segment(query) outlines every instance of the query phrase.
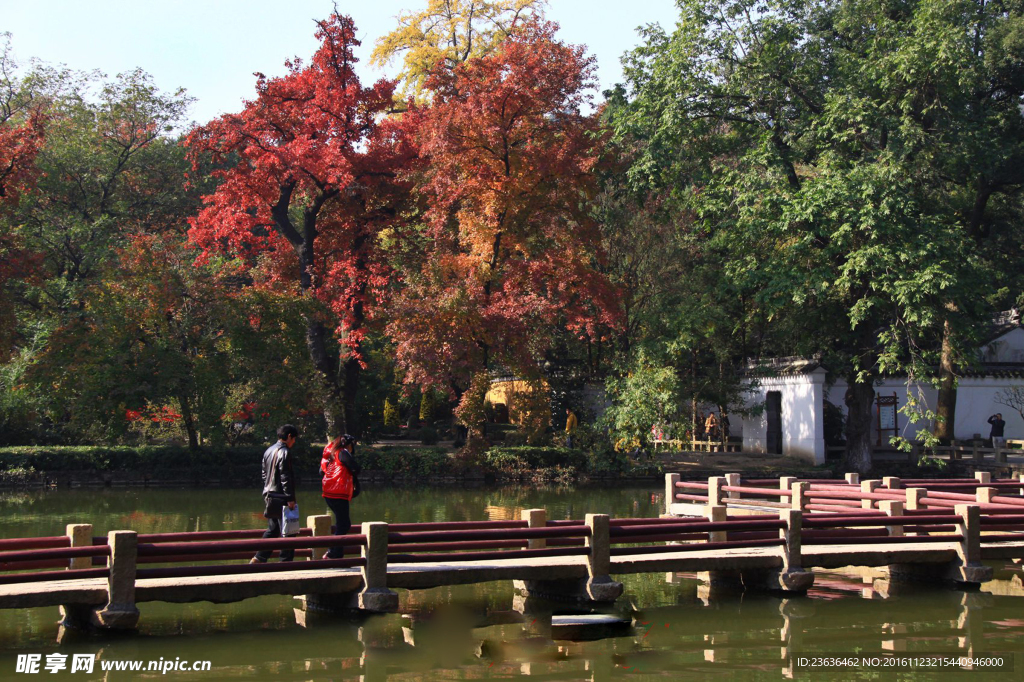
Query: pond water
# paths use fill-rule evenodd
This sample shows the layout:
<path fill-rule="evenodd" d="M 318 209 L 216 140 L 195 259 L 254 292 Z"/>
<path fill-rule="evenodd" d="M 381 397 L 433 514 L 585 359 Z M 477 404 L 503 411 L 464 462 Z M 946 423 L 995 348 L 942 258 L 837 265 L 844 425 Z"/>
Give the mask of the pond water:
<path fill-rule="evenodd" d="M 980 679 L 1018 677 L 1024 672 L 1024 593 L 1019 567 L 999 565 L 994 580 L 974 594 L 942 588 L 894 589 L 873 572 L 822 572 L 807 597 L 715 593 L 690 574 L 622 576 L 625 594 L 612 608 L 585 613 L 517 596 L 510 582 L 400 592 L 400 613 L 356 621 L 302 612 L 292 597 L 268 596 L 228 605 L 143 603 L 138 632 L 126 635 L 87 633 L 59 628 L 57 608 L 0 611 L 0 679 L 34 679 L 16 672 L 19 655 L 41 654 L 41 673 L 46 679 L 171 680 L 456 680 L 525 677 L 566 680 L 719 678 L 742 679 L 952 679 L 967 674 L 931 657 L 1003 655 L 1001 673 L 971 672 Z M 260 495 L 249 490 L 75 489 L 71 490 L 0 493 L 0 538 L 63 534 L 66 523 L 93 523 L 96 536 L 118 528 L 149 532 L 243 529 L 263 526 Z M 432 489 L 368 489 L 353 505 L 353 521 L 382 520 L 393 522 L 518 519 L 522 509 L 546 507 L 551 519 L 578 518 L 595 511 L 620 516 L 658 516 L 661 494 L 652 487 L 603 489 L 468 489 L 462 484 Z M 69 672 L 72 655 L 97 654 L 97 661 L 210 661 L 210 672 L 127 672 Z M 883 653 L 909 657 L 918 667 L 898 671 L 877 666 L 809 671 L 799 659 L 846 656 L 869 657 Z M 315 490 L 298 496 L 303 516 L 327 511 Z M 68 668 L 53 675 L 43 670 L 49 654 L 68 654 Z M 583 613 L 582 627 L 571 619 Z"/>

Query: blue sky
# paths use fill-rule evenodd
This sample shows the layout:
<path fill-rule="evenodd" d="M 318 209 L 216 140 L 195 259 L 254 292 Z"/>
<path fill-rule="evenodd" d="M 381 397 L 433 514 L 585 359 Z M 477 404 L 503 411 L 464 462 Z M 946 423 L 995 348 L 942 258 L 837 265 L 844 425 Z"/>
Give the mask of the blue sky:
<path fill-rule="evenodd" d="M 307 58 L 316 48 L 313 20 L 328 16 L 335 3 L 331 0 L 92 0 L 0 0 L 0 31 L 11 32 L 14 56 L 23 65 L 33 58 L 79 70 L 98 69 L 110 75 L 140 67 L 150 73 L 162 91 L 183 87 L 197 99 L 190 116 L 197 123 L 240 108 L 242 100 L 253 95 L 254 73 L 282 74 L 284 60 L 296 56 Z M 620 55 L 640 42 L 635 28 L 653 22 L 670 28 L 678 14 L 673 0 L 549 0 L 548 17 L 561 25 L 561 37 L 568 42 L 586 45 L 598 61 L 598 74 L 602 90 L 621 80 Z M 403 10 L 423 8 L 427 0 L 337 0 L 338 9 L 353 16 L 363 43 L 359 73 L 365 82 L 387 74 L 369 66 L 367 58 L 375 40 L 395 27 L 394 17 Z"/>

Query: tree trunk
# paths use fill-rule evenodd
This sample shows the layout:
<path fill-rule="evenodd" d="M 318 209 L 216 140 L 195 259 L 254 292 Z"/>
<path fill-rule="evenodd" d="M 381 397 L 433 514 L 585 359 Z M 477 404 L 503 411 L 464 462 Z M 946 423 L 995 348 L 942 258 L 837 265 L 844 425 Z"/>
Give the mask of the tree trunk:
<path fill-rule="evenodd" d="M 339 382 L 338 369 L 338 351 L 329 352 L 327 347 L 328 331 L 319 320 L 306 316 L 307 328 L 306 338 L 311 360 L 315 370 L 321 394 L 328 440 L 346 433 L 347 425 L 342 387 Z"/>
<path fill-rule="evenodd" d="M 356 403 L 362 372 L 362 367 L 358 358 L 354 357 L 348 357 L 342 367 L 343 374 L 342 401 L 345 424 L 350 433 L 360 437 L 361 426 L 356 413 Z M 363 281 L 360 286 L 352 308 L 350 321 L 353 328 L 357 329 L 362 328 L 365 321 L 364 309 L 362 299 L 367 289 L 367 282 Z M 365 235 L 356 240 L 354 248 L 361 249 L 365 242 Z M 365 270 L 367 266 L 364 260 L 360 259 L 357 263 L 357 267 L 360 271 Z M 350 352 L 358 352 L 359 346 L 349 348 Z"/>
<path fill-rule="evenodd" d="M 845 462 L 847 467 L 861 474 L 867 474 L 872 468 L 872 450 L 871 435 L 872 407 L 875 395 L 873 379 L 873 375 L 864 383 L 856 382 L 855 375 L 850 377 L 845 399 L 847 409 Z"/>
<path fill-rule="evenodd" d="M 188 397 L 187 393 L 181 392 L 178 397 L 182 413 L 182 418 L 188 439 L 188 446 L 190 451 L 194 452 L 199 450 L 199 442 L 198 433 L 195 426 L 195 420 L 192 411 L 191 402 Z"/>
<path fill-rule="evenodd" d="M 344 381 L 342 388 L 342 401 L 345 424 L 350 433 L 356 436 L 361 436 L 361 429 L 356 412 L 356 402 L 362 370 L 358 359 L 350 357 L 343 365 Z"/>
<path fill-rule="evenodd" d="M 954 372 L 954 358 L 951 326 L 948 320 L 944 322 L 940 363 L 940 385 L 938 393 L 936 412 L 937 418 L 934 428 L 934 436 L 940 440 L 942 445 L 949 445 L 955 437 L 954 429 L 955 423 L 955 412 L 957 396 L 956 379 Z"/>

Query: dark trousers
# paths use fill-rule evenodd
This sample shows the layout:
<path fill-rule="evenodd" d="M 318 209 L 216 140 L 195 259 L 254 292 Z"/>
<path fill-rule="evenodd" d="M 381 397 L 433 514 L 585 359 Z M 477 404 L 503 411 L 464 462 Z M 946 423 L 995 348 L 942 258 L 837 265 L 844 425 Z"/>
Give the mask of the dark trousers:
<path fill-rule="evenodd" d="M 262 537 L 265 539 L 282 537 L 282 515 L 283 505 L 277 504 L 272 504 L 267 507 L 266 515 L 268 515 L 268 527 Z M 258 561 L 265 562 L 269 560 L 273 554 L 273 550 L 261 550 L 254 556 Z M 295 552 L 295 549 L 284 549 L 280 551 L 280 557 L 281 561 L 293 561 Z"/>
<path fill-rule="evenodd" d="M 348 533 L 352 525 L 349 512 L 349 500 L 324 497 L 325 502 L 333 513 L 335 517 L 334 535 L 344 535 Z M 332 559 L 343 558 L 344 546 L 336 546 L 329 549 L 324 558 Z"/>

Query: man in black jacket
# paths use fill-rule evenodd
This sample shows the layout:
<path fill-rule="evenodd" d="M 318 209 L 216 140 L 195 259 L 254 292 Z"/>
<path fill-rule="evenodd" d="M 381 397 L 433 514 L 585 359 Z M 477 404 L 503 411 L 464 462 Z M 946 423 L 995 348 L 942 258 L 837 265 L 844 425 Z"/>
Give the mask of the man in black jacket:
<path fill-rule="evenodd" d="M 989 417 L 988 422 L 991 426 L 990 439 L 993 447 L 1000 448 L 1005 446 L 1004 430 L 1005 423 L 1000 412 Z"/>
<path fill-rule="evenodd" d="M 292 510 L 296 507 L 295 488 L 295 479 L 290 453 L 299 435 L 296 426 L 287 424 L 278 428 L 277 433 L 278 441 L 264 452 L 262 464 L 263 492 L 265 503 L 264 517 L 268 519 L 268 527 L 262 538 L 282 538 L 282 513 L 285 506 Z M 250 560 L 250 564 L 266 563 L 273 554 L 273 550 L 261 550 Z M 294 557 L 294 549 L 284 549 L 280 551 L 281 561 L 292 561 Z"/>

